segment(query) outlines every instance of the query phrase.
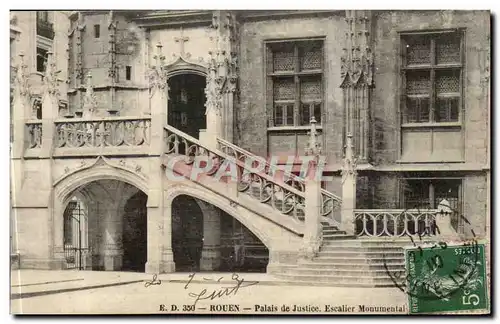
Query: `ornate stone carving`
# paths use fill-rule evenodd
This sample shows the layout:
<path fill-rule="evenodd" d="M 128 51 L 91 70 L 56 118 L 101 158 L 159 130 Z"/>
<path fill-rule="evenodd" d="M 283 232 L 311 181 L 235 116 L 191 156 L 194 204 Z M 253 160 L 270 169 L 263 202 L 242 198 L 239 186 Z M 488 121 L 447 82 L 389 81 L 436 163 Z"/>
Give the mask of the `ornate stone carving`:
<path fill-rule="evenodd" d="M 56 64 L 54 60 L 53 54 L 50 50 L 47 54 L 48 58 L 47 59 L 45 72 L 43 82 L 45 89 L 48 93 L 57 97 L 59 96 L 59 87 L 60 81 L 58 76 L 61 71 L 57 69 Z"/>
<path fill-rule="evenodd" d="M 370 22 L 366 12 L 362 10 L 347 10 L 345 19 L 347 26 L 345 37 L 345 45 L 341 59 L 341 87 L 358 86 L 362 85 L 372 87 L 373 85 L 373 53 L 371 49 Z"/>
<path fill-rule="evenodd" d="M 90 72 L 89 72 L 87 76 L 86 91 L 83 102 L 83 117 L 86 118 L 91 118 L 94 116 L 95 110 L 97 107 L 97 100 L 96 96 L 94 92 L 92 81 L 92 76 Z"/>
<path fill-rule="evenodd" d="M 154 95 L 155 91 L 159 91 L 166 94 L 168 98 L 168 78 L 165 66 L 165 57 L 162 53 L 162 47 L 161 43 L 157 43 L 156 48 L 157 48 L 156 53 L 153 57 L 155 61 L 155 65 L 150 67 L 148 71 L 147 76 L 149 82 L 150 92 L 150 98 Z"/>
<path fill-rule="evenodd" d="M 316 125 L 317 121 L 316 121 L 314 116 L 312 116 L 310 121 L 311 127 L 311 131 L 309 132 L 310 138 L 308 143 L 306 146 L 305 150 L 305 154 L 308 156 L 315 156 L 317 159 L 321 153 L 321 146 L 318 140 L 318 135 Z"/>
<path fill-rule="evenodd" d="M 236 93 L 238 88 L 238 59 L 237 55 L 238 51 L 238 24 L 235 16 L 233 13 L 222 11 L 214 11 L 211 26 L 213 36 L 211 38 L 215 46 L 214 50 L 209 51 L 209 59 L 208 63 L 209 75 L 207 78 L 207 85 L 206 90 L 207 100 L 206 104 L 207 110 L 216 109 L 218 114 L 222 104 L 222 93 Z"/>
<path fill-rule="evenodd" d="M 349 133 L 347 136 L 347 143 L 345 147 L 345 154 L 341 170 L 342 179 L 342 183 L 344 183 L 347 177 L 350 176 L 356 176 L 357 174 L 356 168 L 357 166 L 357 160 L 354 156 L 352 140 L 352 134 Z"/>
<path fill-rule="evenodd" d="M 110 65 L 108 71 L 108 76 L 114 84 L 116 77 L 117 73 L 116 58 L 116 39 L 117 21 L 114 20 L 114 15 L 112 10 L 110 10 L 108 17 L 109 42 L 109 48 L 108 52 Z"/>
<path fill-rule="evenodd" d="M 15 85 L 19 91 L 19 95 L 24 96 L 25 96 L 29 95 L 30 91 L 29 80 L 29 75 L 27 70 L 28 66 L 24 61 L 24 53 L 21 52 L 19 55 L 19 64 L 17 65 L 15 81 Z"/>

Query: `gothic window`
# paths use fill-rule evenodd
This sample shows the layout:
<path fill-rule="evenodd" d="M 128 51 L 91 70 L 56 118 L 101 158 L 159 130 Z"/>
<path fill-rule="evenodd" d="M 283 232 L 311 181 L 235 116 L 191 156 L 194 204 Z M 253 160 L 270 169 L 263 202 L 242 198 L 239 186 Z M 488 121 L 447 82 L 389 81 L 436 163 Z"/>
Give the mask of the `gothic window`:
<path fill-rule="evenodd" d="M 305 41 L 285 42 L 268 42 L 267 55 L 268 99 L 268 103 L 272 112 L 269 127 L 290 126 L 306 126 L 310 124 L 310 120 L 313 115 L 317 122 L 321 123 L 323 104 L 323 42 L 319 40 L 309 40 Z"/>
<path fill-rule="evenodd" d="M 462 59 L 463 55 L 462 32 L 442 32 L 440 33 L 412 34 L 402 36 L 402 61 L 403 81 L 402 120 L 403 124 L 424 123 L 460 122 L 462 99 Z"/>

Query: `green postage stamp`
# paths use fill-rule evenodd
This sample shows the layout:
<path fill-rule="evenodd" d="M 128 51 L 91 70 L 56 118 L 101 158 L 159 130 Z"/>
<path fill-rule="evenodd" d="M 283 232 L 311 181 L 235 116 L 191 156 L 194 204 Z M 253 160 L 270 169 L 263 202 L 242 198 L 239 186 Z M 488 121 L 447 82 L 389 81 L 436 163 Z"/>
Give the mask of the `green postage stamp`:
<path fill-rule="evenodd" d="M 406 280 L 409 306 L 409 313 L 414 314 L 455 312 L 467 312 L 488 309 L 486 268 L 485 251 L 484 243 L 482 244 L 475 242 L 471 244 L 453 245 L 448 246 L 444 241 L 428 247 L 413 247 L 405 249 Z"/>

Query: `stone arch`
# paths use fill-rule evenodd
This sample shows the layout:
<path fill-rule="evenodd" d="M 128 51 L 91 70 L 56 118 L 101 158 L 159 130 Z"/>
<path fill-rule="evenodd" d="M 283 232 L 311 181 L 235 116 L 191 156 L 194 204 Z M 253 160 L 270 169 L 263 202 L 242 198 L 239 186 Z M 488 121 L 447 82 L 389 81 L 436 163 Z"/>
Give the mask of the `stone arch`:
<path fill-rule="evenodd" d="M 176 61 L 166 66 L 167 76 L 169 78 L 179 75 L 184 74 L 195 74 L 206 78 L 208 73 L 208 69 L 204 66 L 199 64 L 192 63 L 185 60 L 180 56 Z"/>
<path fill-rule="evenodd" d="M 164 197 L 164 204 L 166 208 L 170 208 L 173 199 L 180 195 L 185 195 L 193 197 L 213 205 L 217 207 L 236 219 L 255 235 L 269 250 L 271 250 L 272 242 L 272 235 L 263 229 L 256 226 L 249 218 L 244 216 L 245 213 L 251 213 L 248 211 L 239 211 L 228 202 L 226 198 L 221 197 L 207 190 L 195 187 L 180 185 L 174 185 L 165 190 Z M 171 224 L 164 224 L 164 228 L 169 228 Z M 165 218 L 165 221 L 172 221 L 169 219 Z"/>
<path fill-rule="evenodd" d="M 147 194 L 148 190 L 148 184 L 147 179 L 127 170 L 121 169 L 107 165 L 100 165 L 77 171 L 55 183 L 54 186 L 55 197 L 60 200 L 63 201 L 77 189 L 93 181 L 100 180 L 116 180 L 124 182 L 136 187 Z"/>
<path fill-rule="evenodd" d="M 103 159 L 104 163 L 98 158 L 94 163 L 87 167 L 81 168 L 69 174 L 62 177 L 53 183 L 53 211 L 51 217 L 51 225 L 50 225 L 52 240 L 52 255 L 57 258 L 54 254 L 59 254 L 59 258 L 62 258 L 63 240 L 63 214 L 67 203 L 74 194 L 76 190 L 94 181 L 101 180 L 115 180 L 127 183 L 148 194 L 148 183 L 146 178 L 126 169 L 112 166 Z"/>

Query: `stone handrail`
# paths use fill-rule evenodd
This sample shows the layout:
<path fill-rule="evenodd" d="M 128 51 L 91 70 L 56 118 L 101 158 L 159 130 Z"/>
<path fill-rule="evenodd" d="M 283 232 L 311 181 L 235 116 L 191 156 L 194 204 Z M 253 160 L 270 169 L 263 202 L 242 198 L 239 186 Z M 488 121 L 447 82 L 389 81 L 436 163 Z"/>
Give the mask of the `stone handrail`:
<path fill-rule="evenodd" d="M 446 230 L 445 226 L 440 225 L 440 221 L 438 218 L 439 210 L 435 209 L 427 209 L 423 210 L 415 209 L 372 209 L 358 209 L 354 211 L 357 228 L 356 232 L 357 236 L 380 237 L 388 236 L 393 237 L 401 237 L 407 235 L 435 236 Z"/>
<path fill-rule="evenodd" d="M 268 204 L 274 209 L 283 214 L 291 216 L 297 221 L 304 222 L 299 216 L 303 214 L 305 203 L 305 196 L 303 192 L 285 183 L 280 183 L 264 172 L 257 173 L 239 160 L 217 149 L 209 149 L 198 140 L 169 125 L 165 125 L 165 154 L 181 154 L 185 155 L 185 163 L 189 165 L 194 163 L 196 157 L 206 157 L 206 159 L 212 161 L 214 166 L 210 171 L 205 173 L 209 175 L 214 175 L 226 160 L 230 163 L 234 163 L 238 169 L 237 190 L 240 192 L 245 192 L 262 203 Z"/>
<path fill-rule="evenodd" d="M 302 192 L 305 192 L 305 179 L 292 173 L 286 171 L 273 164 L 270 163 L 265 159 L 241 148 L 223 139 L 217 138 L 218 149 L 225 153 L 244 163 L 245 163 L 247 158 L 251 159 L 251 162 L 255 161 L 264 166 L 265 171 L 272 170 L 273 173 L 277 171 L 282 172 L 285 177 L 285 182 L 291 186 Z M 324 189 L 321 189 L 322 209 L 322 216 L 328 218 L 337 224 L 337 222 L 334 218 L 333 212 L 340 209 L 342 201 L 340 197 Z"/>
<path fill-rule="evenodd" d="M 105 117 L 103 118 L 96 118 L 88 119 L 84 118 L 66 119 L 60 119 L 55 121 L 56 133 L 56 139 L 55 144 L 56 148 L 67 147 L 122 147 L 145 146 L 149 145 L 150 137 L 151 117 Z"/>

